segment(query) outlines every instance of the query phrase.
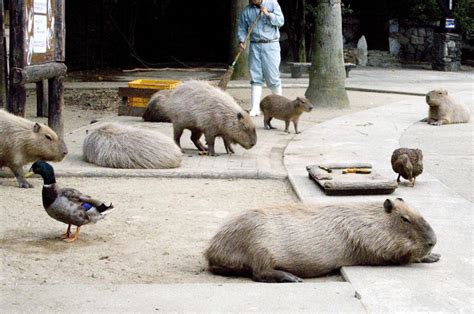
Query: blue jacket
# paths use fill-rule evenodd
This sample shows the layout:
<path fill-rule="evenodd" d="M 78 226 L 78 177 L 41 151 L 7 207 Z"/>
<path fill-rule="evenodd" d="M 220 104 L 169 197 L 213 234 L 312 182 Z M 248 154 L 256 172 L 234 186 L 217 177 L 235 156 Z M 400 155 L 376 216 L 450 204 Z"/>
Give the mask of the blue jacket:
<path fill-rule="evenodd" d="M 262 5 L 267 9 L 271 16 L 267 16 L 262 13 L 262 14 L 250 37 L 250 41 L 252 42 L 264 40 L 274 41 L 278 41 L 280 37 L 279 28 L 284 25 L 284 17 L 277 0 L 263 0 Z M 244 42 L 249 28 L 250 27 L 260 11 L 261 10 L 257 8 L 252 4 L 248 4 L 243 10 L 240 19 L 238 29 L 238 34 L 237 34 L 239 42 Z"/>

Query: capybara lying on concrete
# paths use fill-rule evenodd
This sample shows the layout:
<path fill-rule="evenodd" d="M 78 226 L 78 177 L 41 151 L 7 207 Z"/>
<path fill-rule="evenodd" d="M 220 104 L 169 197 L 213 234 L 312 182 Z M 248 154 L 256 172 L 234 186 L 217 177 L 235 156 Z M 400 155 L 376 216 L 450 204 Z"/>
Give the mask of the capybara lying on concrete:
<path fill-rule="evenodd" d="M 45 125 L 33 122 L 23 118 L 11 114 L 3 110 L 0 110 L 0 167 L 9 167 L 17 179 L 20 188 L 29 188 L 34 187 L 24 179 L 23 165 L 39 160 L 56 161 L 61 161 L 66 155 L 68 151 L 64 142 L 52 129 Z"/>
<path fill-rule="evenodd" d="M 379 265 L 402 264 L 417 262 L 428 263 L 439 261 L 440 255 L 430 252 L 436 243 L 435 233 L 427 222 L 401 199 L 388 200 L 384 202 L 353 205 L 329 205 L 323 206 L 299 204 L 261 209 L 248 211 L 228 221 L 213 238 L 205 254 L 209 264 L 209 270 L 216 274 L 250 276 L 254 281 L 271 282 L 299 282 L 304 278 L 323 276 L 343 266 L 362 265 Z"/>
<path fill-rule="evenodd" d="M 425 122 L 431 125 L 437 125 L 457 123 L 464 123 L 469 122 L 470 118 L 470 113 L 466 105 L 457 102 L 447 94 L 449 93 L 445 90 L 434 90 L 429 92 L 426 96 L 426 101 L 429 106 L 428 117 L 420 121 Z"/>
<path fill-rule="evenodd" d="M 147 122 L 171 122 L 168 111 L 174 109 L 168 106 L 167 101 L 169 97 L 173 90 L 163 90 L 153 94 L 148 103 L 147 108 L 143 116 L 143 120 Z"/>
<path fill-rule="evenodd" d="M 301 133 L 298 130 L 298 120 L 303 112 L 309 112 L 314 108 L 307 98 L 298 97 L 294 100 L 291 100 L 285 97 L 277 95 L 269 95 L 264 97 L 260 103 L 260 108 L 264 117 L 264 129 L 276 129 L 271 124 L 272 117 L 274 118 L 285 121 L 285 132 L 289 133 L 289 124 L 291 120 L 294 124 L 295 134 Z"/>
<path fill-rule="evenodd" d="M 173 124 L 174 132 L 174 139 L 177 145 L 180 146 L 180 138 L 185 128 L 191 130 L 191 139 L 199 151 L 206 151 L 206 149 L 199 139 L 204 133 L 208 147 L 208 154 L 213 157 L 215 154 L 214 146 L 216 137 L 222 137 L 227 149 L 234 143 L 239 144 L 248 150 L 255 145 L 257 139 L 255 126 L 248 113 L 239 106 L 232 96 L 218 88 L 213 86 L 206 82 L 193 80 L 182 83 L 173 91 L 168 101 L 168 105 L 174 108 L 170 113 L 170 117 Z"/>
<path fill-rule="evenodd" d="M 96 129 L 86 136 L 83 145 L 83 152 L 85 160 L 103 167 L 130 169 L 156 169 L 175 168 L 180 166 L 182 155 L 181 151 L 171 139 L 164 135 L 158 132 L 150 130 L 146 130 L 114 123 L 109 123 L 103 125 Z"/>
<path fill-rule="evenodd" d="M 391 161 L 392 168 L 394 172 L 398 173 L 397 183 L 400 183 L 400 176 L 407 180 L 411 182 L 414 188 L 416 177 L 423 172 L 423 155 L 421 149 L 400 148 L 395 150 L 392 154 Z"/>

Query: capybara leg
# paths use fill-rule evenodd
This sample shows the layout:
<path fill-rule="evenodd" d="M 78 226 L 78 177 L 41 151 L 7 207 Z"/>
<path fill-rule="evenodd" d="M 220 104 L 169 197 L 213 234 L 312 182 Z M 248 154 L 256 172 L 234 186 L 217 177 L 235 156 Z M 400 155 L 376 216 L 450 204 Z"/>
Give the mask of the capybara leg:
<path fill-rule="evenodd" d="M 430 254 L 422 258 L 419 262 L 422 263 L 431 263 L 438 262 L 440 259 L 441 255 L 436 253 L 430 253 Z"/>
<path fill-rule="evenodd" d="M 211 156 L 216 156 L 215 151 L 214 144 L 215 146 L 215 136 L 212 136 L 206 135 L 206 139 L 208 146 L 208 155 Z"/>
<path fill-rule="evenodd" d="M 178 128 L 174 126 L 174 140 L 177 145 L 177 146 L 181 148 L 180 143 L 180 139 L 182 135 L 183 131 L 183 129 L 182 128 Z"/>
<path fill-rule="evenodd" d="M 198 131 L 192 131 L 191 138 L 192 141 L 196 147 L 199 151 L 207 151 L 206 147 L 204 146 L 200 140 L 201 136 L 202 136 L 202 132 Z"/>
<path fill-rule="evenodd" d="M 297 134 L 302 133 L 298 131 L 298 120 L 293 120 L 293 122 L 296 135 Z"/>
<path fill-rule="evenodd" d="M 11 169 L 16 178 L 20 188 L 33 188 L 33 185 L 26 181 L 26 180 L 24 177 L 23 167 L 21 166 L 17 166 L 13 168 L 11 168 Z"/>
<path fill-rule="evenodd" d="M 284 271 L 278 270 L 268 270 L 256 273 L 254 271 L 252 279 L 255 281 L 271 283 L 295 282 L 302 282 L 304 281 L 300 278 L 290 273 Z"/>
<path fill-rule="evenodd" d="M 269 123 L 270 119 L 268 116 L 264 115 L 264 129 L 268 129 L 266 130 L 270 129 Z"/>
<path fill-rule="evenodd" d="M 289 127 L 290 121 L 285 121 L 285 132 L 287 133 L 291 133 L 289 131 Z"/>
<path fill-rule="evenodd" d="M 268 125 L 270 129 L 276 129 L 276 127 L 273 127 L 271 124 L 272 117 L 271 116 L 268 120 Z"/>
<path fill-rule="evenodd" d="M 399 173 L 397 180 L 397 184 L 399 184 L 401 182 L 400 177 L 401 176 Z"/>
<path fill-rule="evenodd" d="M 415 185 L 416 177 L 414 177 L 412 181 L 412 187 L 416 186 Z"/>
<path fill-rule="evenodd" d="M 235 152 L 232 147 L 232 145 L 229 141 L 224 138 L 223 137 L 224 144 L 227 154 L 234 154 Z"/>

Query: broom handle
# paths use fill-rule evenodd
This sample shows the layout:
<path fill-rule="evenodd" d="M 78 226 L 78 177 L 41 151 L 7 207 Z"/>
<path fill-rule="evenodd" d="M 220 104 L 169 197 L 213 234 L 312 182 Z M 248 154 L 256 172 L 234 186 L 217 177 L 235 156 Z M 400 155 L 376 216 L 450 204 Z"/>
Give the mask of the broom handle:
<path fill-rule="evenodd" d="M 262 14 L 261 10 L 248 30 L 244 43 L 246 44 L 251 34 L 257 23 L 259 19 Z M 231 65 L 231 66 L 233 69 L 235 65 L 239 58 L 241 53 L 242 53 L 243 49 L 240 49 L 233 62 Z"/>

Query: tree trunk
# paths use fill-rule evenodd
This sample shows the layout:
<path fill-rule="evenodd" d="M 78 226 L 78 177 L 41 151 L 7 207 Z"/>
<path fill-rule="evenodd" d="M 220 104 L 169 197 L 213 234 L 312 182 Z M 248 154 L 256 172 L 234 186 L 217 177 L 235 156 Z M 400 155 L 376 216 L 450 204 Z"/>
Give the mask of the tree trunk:
<path fill-rule="evenodd" d="M 345 107 L 349 106 L 349 101 L 345 88 L 345 72 L 343 54 L 342 23 L 341 6 L 341 0 L 319 0 L 316 6 L 315 23 L 315 28 L 312 45 L 312 64 L 310 72 L 310 77 L 309 86 L 305 94 L 310 101 L 317 106 Z"/>
<path fill-rule="evenodd" d="M 247 4 L 248 6 L 248 0 L 231 0 L 230 35 L 230 49 L 231 59 L 229 63 L 232 63 L 235 57 L 240 50 L 239 45 L 237 34 L 237 29 L 242 11 Z M 240 56 L 238 61 L 235 66 L 233 74 L 232 79 L 249 79 L 248 58 L 248 50 L 247 48 Z M 246 47 L 248 48 L 248 42 Z"/>

